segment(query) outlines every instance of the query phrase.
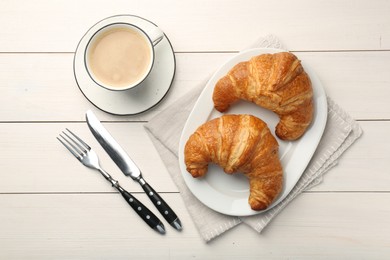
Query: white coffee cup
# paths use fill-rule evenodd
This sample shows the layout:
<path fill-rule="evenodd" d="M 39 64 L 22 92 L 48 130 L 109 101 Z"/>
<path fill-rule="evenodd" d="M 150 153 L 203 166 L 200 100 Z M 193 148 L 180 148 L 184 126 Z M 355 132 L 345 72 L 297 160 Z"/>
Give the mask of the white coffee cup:
<path fill-rule="evenodd" d="M 88 43 L 86 48 L 84 57 L 86 70 L 93 81 L 94 81 L 100 86 L 109 90 L 116 91 L 121 91 L 131 89 L 140 85 L 147 78 L 153 67 L 155 56 L 155 52 L 154 47 L 164 38 L 164 33 L 157 27 L 152 31 L 146 32 L 137 26 L 129 23 L 113 23 L 100 28 L 91 38 Z"/>

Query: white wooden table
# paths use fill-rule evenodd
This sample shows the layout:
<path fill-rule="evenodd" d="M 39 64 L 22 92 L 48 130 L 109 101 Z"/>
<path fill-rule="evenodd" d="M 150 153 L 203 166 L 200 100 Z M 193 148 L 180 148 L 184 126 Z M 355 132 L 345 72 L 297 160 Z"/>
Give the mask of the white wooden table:
<path fill-rule="evenodd" d="M 0 251 L 0 259 L 264 259 L 272 258 L 280 259 L 328 259 L 387 259 L 390 255 L 390 43 L 390 0 L 362 1 L 313 1 L 309 0 L 247 1 L 220 0 L 214 1 L 115 1 L 82 0 L 35 1 L 1 0 L 0 5 Z M 316 72 L 331 97 L 360 123 L 364 131 L 362 138 L 344 155 L 338 166 L 327 175 L 323 183 L 295 199 L 260 235 L 242 224 L 208 244 L 201 239 L 169 174 L 143 127 L 147 121 L 202 81 L 236 52 L 266 33 L 273 33 L 281 39 L 284 45 L 306 61 Z M 151 20 L 162 28 L 171 40 L 177 61 L 176 76 L 171 90 L 165 100 L 153 110 L 136 116 L 119 117 L 107 114 L 94 107 L 80 92 L 75 81 L 72 68 L 73 56 L 78 42 L 88 28 L 101 19 L 118 14 L 135 14 Z M 73 129 L 89 142 L 101 156 L 102 163 L 124 186 L 158 214 L 139 186 L 122 175 L 90 133 L 84 119 L 86 109 L 92 109 L 138 164 L 149 181 L 175 209 L 183 222 L 184 230 L 178 233 L 167 225 L 167 235 L 161 236 L 149 229 L 102 177 L 84 167 L 64 150 L 55 138 L 65 127 Z"/>

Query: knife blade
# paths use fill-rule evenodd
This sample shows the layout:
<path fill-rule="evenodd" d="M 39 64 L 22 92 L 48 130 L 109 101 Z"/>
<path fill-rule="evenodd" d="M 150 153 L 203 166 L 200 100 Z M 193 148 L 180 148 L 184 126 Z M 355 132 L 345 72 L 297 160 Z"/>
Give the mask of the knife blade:
<path fill-rule="evenodd" d="M 142 174 L 140 170 L 130 157 L 111 135 L 104 127 L 92 111 L 88 109 L 86 116 L 87 123 L 92 133 L 103 148 L 108 154 L 111 158 L 121 170 L 123 174 L 130 177 L 135 181 L 139 183 L 153 203 L 169 224 L 178 230 L 182 230 L 182 225 L 180 220 L 175 213 L 156 191 L 143 179 Z"/>

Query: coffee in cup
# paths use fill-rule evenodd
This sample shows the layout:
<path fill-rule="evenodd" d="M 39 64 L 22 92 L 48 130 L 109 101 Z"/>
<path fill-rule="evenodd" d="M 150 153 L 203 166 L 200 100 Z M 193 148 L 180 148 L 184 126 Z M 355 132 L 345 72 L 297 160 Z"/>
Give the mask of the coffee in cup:
<path fill-rule="evenodd" d="M 162 31 L 156 27 L 156 30 L 147 34 L 141 29 L 135 25 L 124 23 L 114 23 L 106 26 L 98 30 L 91 38 L 87 46 L 85 54 L 85 60 L 86 68 L 91 78 L 99 85 L 110 90 L 126 90 L 138 86 L 148 75 L 152 69 L 154 61 L 154 47 L 163 37 Z"/>

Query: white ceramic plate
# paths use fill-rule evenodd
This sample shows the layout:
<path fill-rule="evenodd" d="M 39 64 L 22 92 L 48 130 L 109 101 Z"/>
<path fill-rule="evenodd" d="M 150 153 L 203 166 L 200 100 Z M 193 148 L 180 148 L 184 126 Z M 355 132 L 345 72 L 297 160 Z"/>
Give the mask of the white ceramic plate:
<path fill-rule="evenodd" d="M 266 53 L 274 53 L 284 51 L 277 49 L 251 49 L 242 52 L 237 55 L 224 64 L 212 77 L 206 85 L 195 105 L 186 123 L 182 133 L 179 149 L 179 162 L 182 175 L 189 189 L 203 204 L 216 211 L 224 214 L 238 216 L 246 216 L 258 214 L 267 211 L 283 200 L 293 188 L 303 173 L 316 149 L 323 133 L 326 124 L 327 116 L 327 104 L 326 95 L 321 83 L 314 73 L 304 61 L 302 63 L 312 82 L 314 97 L 314 104 L 315 110 L 312 124 L 308 129 L 304 136 L 296 141 L 283 141 L 276 137 L 279 143 L 279 153 L 284 172 L 284 183 L 282 191 L 276 200 L 265 211 L 253 211 L 248 204 L 249 190 L 249 183 L 246 177 L 241 174 L 228 175 L 218 166 L 211 164 L 205 177 L 201 178 L 194 178 L 186 171 L 186 167 L 184 161 L 184 147 L 189 137 L 199 126 L 207 121 L 220 116 L 223 114 L 214 109 L 212 98 L 214 87 L 217 81 L 222 77 L 235 65 L 239 62 L 248 60 L 254 56 Z M 278 116 L 272 112 L 245 101 L 240 101 L 231 106 L 226 114 L 251 114 L 258 117 L 267 123 L 271 131 L 275 137 L 274 130 L 276 125 L 279 121 Z"/>
<path fill-rule="evenodd" d="M 146 32 L 151 31 L 156 25 L 149 21 L 140 17 L 129 15 L 117 15 L 105 19 L 99 22 L 89 29 L 78 44 L 74 59 L 74 72 L 77 83 L 81 91 L 84 95 L 93 105 L 106 112 L 118 115 L 132 115 L 141 113 L 157 105 L 165 96 L 169 90 L 175 74 L 175 58 L 173 49 L 166 35 L 160 43 L 155 48 L 155 60 L 153 68 L 148 77 L 138 87 L 124 91 L 111 91 L 98 86 L 89 76 L 84 63 L 84 55 L 87 44 L 92 35 L 101 28 L 108 24 L 117 22 L 134 24 L 141 28 Z"/>

